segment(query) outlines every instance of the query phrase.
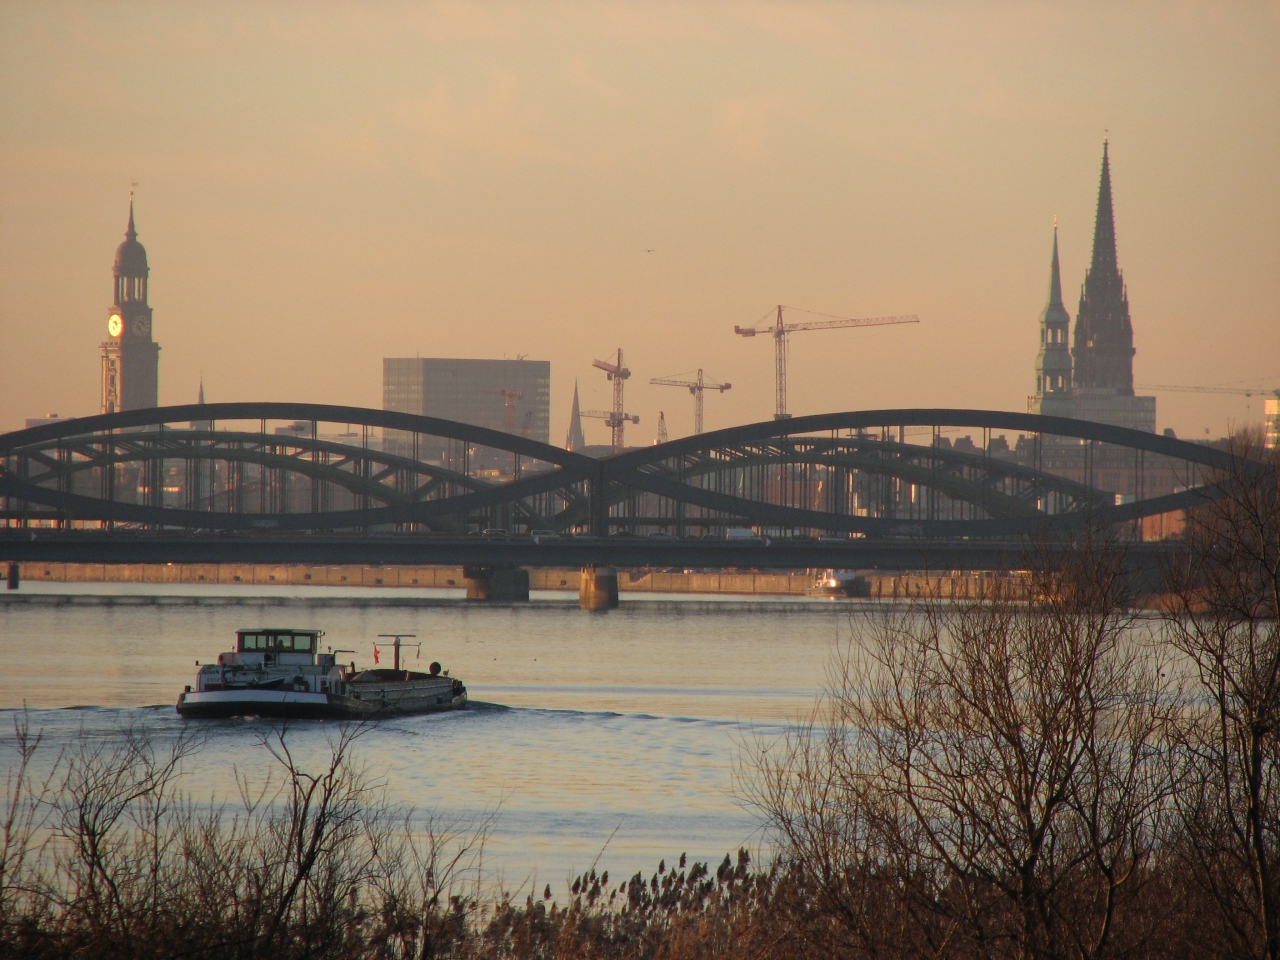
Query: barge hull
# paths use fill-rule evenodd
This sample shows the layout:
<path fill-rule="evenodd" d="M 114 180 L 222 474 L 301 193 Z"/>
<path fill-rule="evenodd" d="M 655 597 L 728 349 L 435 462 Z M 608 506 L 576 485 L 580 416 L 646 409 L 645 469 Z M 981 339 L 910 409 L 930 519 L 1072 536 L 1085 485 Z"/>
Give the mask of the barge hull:
<path fill-rule="evenodd" d="M 405 698 L 395 702 L 368 701 L 332 694 L 269 690 L 223 690 L 182 694 L 176 706 L 177 712 L 186 719 L 216 719 L 247 716 L 277 719 L 322 720 L 360 720 L 430 713 L 464 709 L 468 703 L 466 693 L 441 702 L 439 697 L 423 698 Z"/>

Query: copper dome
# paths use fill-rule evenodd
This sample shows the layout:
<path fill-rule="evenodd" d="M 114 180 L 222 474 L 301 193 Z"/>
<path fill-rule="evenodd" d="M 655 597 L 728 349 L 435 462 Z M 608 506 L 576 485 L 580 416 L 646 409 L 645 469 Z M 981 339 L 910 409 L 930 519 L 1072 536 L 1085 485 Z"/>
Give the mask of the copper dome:
<path fill-rule="evenodd" d="M 113 271 L 116 276 L 146 277 L 149 271 L 145 249 L 138 241 L 134 223 L 133 205 L 131 199 L 126 239 L 117 247 Z"/>

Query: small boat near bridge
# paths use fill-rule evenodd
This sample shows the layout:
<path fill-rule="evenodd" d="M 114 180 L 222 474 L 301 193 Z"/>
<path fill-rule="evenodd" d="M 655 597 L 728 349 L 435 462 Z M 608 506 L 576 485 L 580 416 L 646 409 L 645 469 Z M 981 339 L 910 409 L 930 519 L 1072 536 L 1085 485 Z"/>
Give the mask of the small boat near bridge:
<path fill-rule="evenodd" d="M 463 709 L 468 703 L 467 689 L 460 679 L 451 677 L 434 661 L 426 673 L 400 669 L 402 635 L 394 637 L 394 667 L 356 670 L 355 663 L 339 664 L 337 654 L 355 652 L 347 650 L 319 651 L 321 629 L 253 628 L 236 631 L 236 649 L 218 655 L 216 663 L 201 665 L 194 682 L 179 697 L 175 709 L 185 719 L 209 719 L 248 716 L 288 719 L 362 720 Z"/>

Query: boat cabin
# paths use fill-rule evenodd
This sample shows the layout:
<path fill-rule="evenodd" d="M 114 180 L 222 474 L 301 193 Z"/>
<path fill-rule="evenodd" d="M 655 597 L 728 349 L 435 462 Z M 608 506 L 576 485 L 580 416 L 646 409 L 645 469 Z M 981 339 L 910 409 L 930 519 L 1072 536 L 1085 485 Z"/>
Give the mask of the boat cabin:
<path fill-rule="evenodd" d="M 324 635 L 322 630 L 303 630 L 288 628 L 251 628 L 237 631 L 236 648 L 232 656 L 224 655 L 218 659 L 222 664 L 303 665 L 314 664 L 331 668 L 334 659 L 331 654 L 319 654 L 319 638 Z"/>
<path fill-rule="evenodd" d="M 315 654 L 322 631 L 303 631 L 291 629 L 258 629 L 237 630 L 237 652 L 305 653 Z"/>

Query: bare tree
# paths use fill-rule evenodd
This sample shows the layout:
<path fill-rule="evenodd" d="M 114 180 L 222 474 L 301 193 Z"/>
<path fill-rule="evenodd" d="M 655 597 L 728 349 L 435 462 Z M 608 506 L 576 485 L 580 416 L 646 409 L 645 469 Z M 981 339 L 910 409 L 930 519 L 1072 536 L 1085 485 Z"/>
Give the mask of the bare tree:
<path fill-rule="evenodd" d="M 40 778 L 34 774 L 40 742 L 21 719 L 15 725 L 16 756 L 0 808 L 0 955 L 74 955 L 141 958 L 212 956 L 255 958 L 432 957 L 455 951 L 473 932 L 461 892 L 462 870 L 478 863 L 485 827 L 442 829 L 437 821 L 416 821 L 411 810 L 390 802 L 381 784 L 369 777 L 352 753 L 362 728 L 339 728 L 320 762 L 301 760 L 285 727 L 266 732 L 260 742 L 278 763 L 273 774 L 254 783 L 239 775 L 241 802 L 198 807 L 181 788 L 185 762 L 203 743 L 190 726 L 172 738 L 157 738 L 139 724 L 107 737 L 84 737 Z"/>
<path fill-rule="evenodd" d="M 781 743 L 759 750 L 745 784 L 773 829 L 786 864 L 814 905 L 811 921 L 833 954 L 1099 958 L 1121 953 L 1116 922 L 1133 919 L 1156 847 L 1166 793 L 1157 655 L 1136 631 L 1121 548 L 1089 543 L 1038 553 L 1032 570 L 1033 603 L 1000 598 L 960 605 L 925 599 L 901 614 L 871 615 L 855 625 L 853 638 L 837 659 L 823 711 L 814 723 Z"/>
<path fill-rule="evenodd" d="M 167 828 L 172 811 L 181 801 L 175 791 L 183 760 L 196 750 L 201 739 L 185 730 L 160 751 L 144 727 L 129 726 L 111 741 L 81 735 L 79 749 L 69 752 L 53 806 L 56 879 L 48 889 L 61 902 L 63 923 L 85 926 L 93 937 L 112 929 L 125 939 L 145 934 L 143 929 L 161 908 L 163 877 L 173 840 Z"/>
<path fill-rule="evenodd" d="M 1277 875 L 1280 840 L 1280 478 L 1280 452 L 1265 452 L 1247 432 L 1232 439 L 1229 467 L 1211 479 L 1213 497 L 1188 514 L 1184 555 L 1167 573 L 1173 601 L 1167 615 L 1168 637 L 1190 659 L 1192 682 L 1177 729 L 1179 790 L 1175 794 L 1184 827 L 1182 844 L 1189 873 L 1216 914 L 1228 950 L 1238 956 L 1280 958 L 1280 879 Z"/>
<path fill-rule="evenodd" d="M 41 734 L 31 732 L 26 708 L 13 718 L 13 746 L 17 761 L 6 777 L 0 839 L 0 943 L 10 942 L 15 932 L 12 928 L 18 918 L 38 914 L 40 919 L 47 919 L 47 912 L 42 909 L 47 900 L 39 872 L 39 866 L 46 843 L 48 825 L 52 810 L 51 799 L 59 767 L 57 761 L 43 778 L 37 778 L 32 766 L 42 740 Z"/>

